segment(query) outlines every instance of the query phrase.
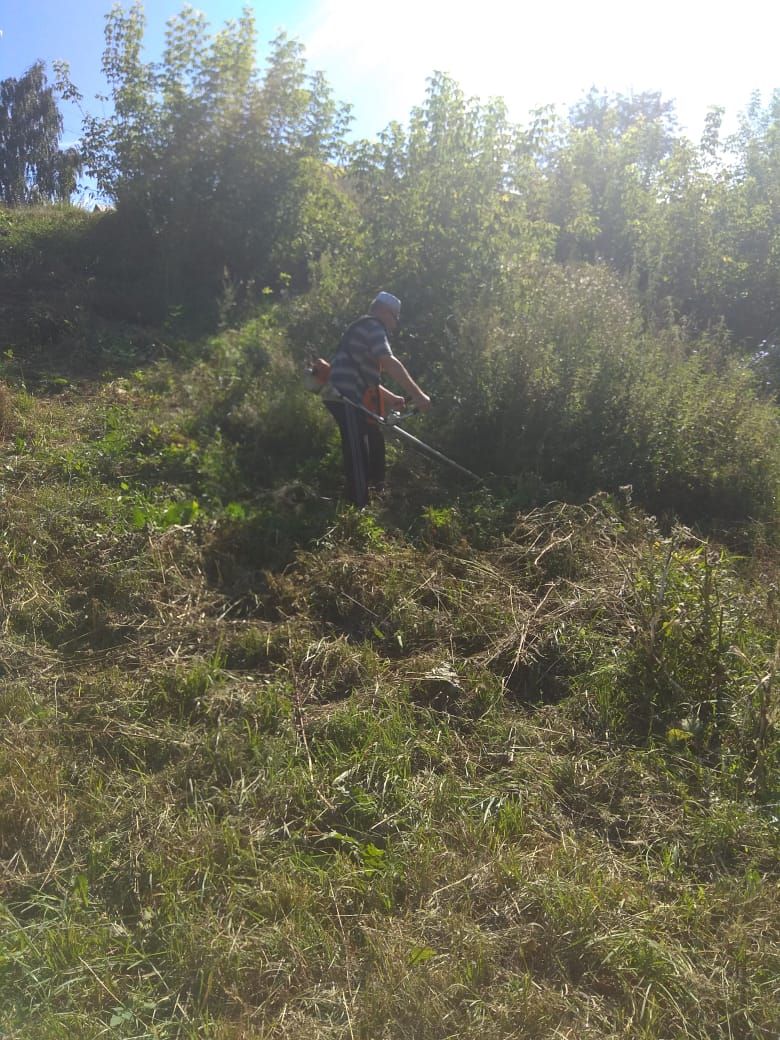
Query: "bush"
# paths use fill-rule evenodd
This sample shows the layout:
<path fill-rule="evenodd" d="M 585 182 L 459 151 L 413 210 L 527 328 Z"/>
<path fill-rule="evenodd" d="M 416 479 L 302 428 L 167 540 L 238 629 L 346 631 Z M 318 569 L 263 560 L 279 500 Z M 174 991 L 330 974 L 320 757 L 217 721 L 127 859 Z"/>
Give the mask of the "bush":
<path fill-rule="evenodd" d="M 671 356 L 661 343 L 650 343 L 644 358 L 642 377 L 632 388 L 626 433 L 635 460 L 631 480 L 639 499 L 652 510 L 672 512 L 689 522 L 712 518 L 730 521 L 769 520 L 777 516 L 780 487 L 780 413 L 776 407 L 758 397 L 752 373 L 734 358 L 722 363 L 701 351 L 686 357 Z"/>
<path fill-rule="evenodd" d="M 438 393 L 454 404 L 438 430 L 451 454 L 477 469 L 515 477 L 530 472 L 578 497 L 632 483 L 637 499 L 652 509 L 669 510 L 689 522 L 712 518 L 738 520 L 775 517 L 780 485 L 780 425 L 777 408 L 758 396 L 753 375 L 739 361 L 724 359 L 722 348 L 702 338 L 694 342 L 654 335 L 643 328 L 638 306 L 610 272 L 596 265 L 575 268 L 541 267 L 518 283 L 514 294 L 460 318 L 450 326 L 450 360 L 438 375 Z"/>
<path fill-rule="evenodd" d="M 287 340 L 269 311 L 237 330 L 228 330 L 213 340 L 208 358 L 196 367 L 189 382 L 193 415 L 190 421 L 191 432 L 205 441 L 220 437 L 223 444 L 231 447 L 230 453 L 247 490 L 274 487 L 276 483 L 292 481 L 321 457 L 328 443 L 332 424 L 318 398 L 305 390 Z"/>

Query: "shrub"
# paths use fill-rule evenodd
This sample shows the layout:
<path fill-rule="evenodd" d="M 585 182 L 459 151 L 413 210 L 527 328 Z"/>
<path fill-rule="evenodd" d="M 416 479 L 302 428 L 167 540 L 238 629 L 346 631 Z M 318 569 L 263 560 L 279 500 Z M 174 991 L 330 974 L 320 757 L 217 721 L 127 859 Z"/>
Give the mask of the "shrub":
<path fill-rule="evenodd" d="M 260 488 L 270 489 L 280 482 L 288 484 L 315 459 L 320 458 L 328 443 L 332 425 L 318 398 L 304 390 L 286 338 L 269 312 L 258 316 L 239 330 L 226 330 L 211 342 L 207 358 L 196 366 L 187 380 L 191 411 L 188 427 L 191 434 L 205 443 L 220 440 L 223 454 L 230 457 L 234 471 L 224 475 L 234 486 L 237 474 L 243 483 L 243 489 L 233 486 L 224 489 L 227 500 L 241 491 L 252 492 Z M 214 491 L 219 492 L 217 474 L 208 474 Z"/>
<path fill-rule="evenodd" d="M 643 362 L 642 378 L 633 385 L 625 435 L 635 460 L 630 478 L 641 501 L 654 510 L 670 511 L 689 521 L 713 517 L 726 520 L 771 519 L 777 514 L 780 485 L 780 411 L 757 396 L 752 374 L 736 359 L 721 363 L 701 351 L 684 358 L 671 355 L 662 343 L 650 343 Z"/>
<path fill-rule="evenodd" d="M 543 267 L 518 282 L 514 296 L 474 310 L 453 326 L 450 361 L 438 375 L 438 393 L 453 405 L 436 430 L 454 456 L 481 470 L 515 477 L 530 472 L 578 497 L 632 483 L 638 500 L 653 509 L 669 510 L 685 520 L 771 518 L 776 515 L 780 477 L 780 423 L 777 408 L 757 395 L 753 374 L 737 360 L 724 360 L 722 347 L 703 338 L 690 342 L 644 331 L 638 307 L 611 272 L 596 265 L 575 268 Z"/>

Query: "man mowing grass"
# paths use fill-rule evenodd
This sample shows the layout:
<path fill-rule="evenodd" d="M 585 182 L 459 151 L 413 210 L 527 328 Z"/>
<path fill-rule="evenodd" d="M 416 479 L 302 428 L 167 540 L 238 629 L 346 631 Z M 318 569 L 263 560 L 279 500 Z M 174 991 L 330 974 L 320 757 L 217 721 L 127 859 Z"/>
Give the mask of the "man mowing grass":
<path fill-rule="evenodd" d="M 381 374 L 387 374 L 408 394 L 414 407 L 423 412 L 430 408 L 430 399 L 417 384 L 401 361 L 393 355 L 387 336 L 396 330 L 400 321 L 401 301 L 391 293 L 382 291 L 374 298 L 367 314 L 352 322 L 343 335 L 331 363 L 329 384 L 323 392 L 323 400 L 340 428 L 347 497 L 360 509 L 367 505 L 371 490 L 381 491 L 385 478 L 385 442 L 380 426 L 358 406 L 362 405 L 379 415 L 385 414 L 385 405 L 403 406 L 404 401 L 380 386 Z"/>

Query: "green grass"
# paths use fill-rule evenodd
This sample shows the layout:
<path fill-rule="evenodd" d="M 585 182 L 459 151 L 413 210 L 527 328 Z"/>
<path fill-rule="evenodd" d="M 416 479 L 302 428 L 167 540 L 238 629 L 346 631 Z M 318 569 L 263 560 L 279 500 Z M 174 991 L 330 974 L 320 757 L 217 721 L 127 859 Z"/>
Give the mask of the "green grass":
<path fill-rule="evenodd" d="M 741 561 L 683 528 L 664 534 L 642 512 L 603 496 L 583 506 L 551 505 L 508 517 L 498 502 L 439 503 L 422 470 L 398 465 L 399 493 L 365 515 L 339 509 L 330 501 L 260 490 L 232 512 L 204 489 L 201 442 L 190 417 L 201 415 L 207 389 L 183 393 L 172 371 L 78 390 L 53 398 L 8 390 L 11 427 L 3 445 L 6 522 L 2 535 L 1 855 L 0 1032 L 15 1038 L 342 1038 L 773 1037 L 779 1030 L 777 614 L 766 608 L 778 562 Z M 166 515 L 167 502 L 203 502 L 197 512 Z"/>

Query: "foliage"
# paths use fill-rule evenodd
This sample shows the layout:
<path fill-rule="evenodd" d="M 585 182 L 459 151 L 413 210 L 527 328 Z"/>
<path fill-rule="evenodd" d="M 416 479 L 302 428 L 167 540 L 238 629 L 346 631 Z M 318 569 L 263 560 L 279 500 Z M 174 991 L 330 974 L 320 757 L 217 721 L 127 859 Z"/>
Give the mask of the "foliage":
<path fill-rule="evenodd" d="M 345 145 L 348 108 L 335 103 L 322 74 L 308 74 L 301 46 L 283 36 L 273 41 L 265 70 L 255 67 L 256 31 L 250 11 L 211 36 L 203 16 L 189 8 L 170 20 L 165 50 L 159 63 L 143 61 L 144 11 L 138 2 L 128 10 L 116 6 L 108 17 L 103 65 L 114 106 L 113 116 L 86 118 L 83 144 L 89 168 L 103 191 L 140 231 L 164 307 L 175 303 L 219 317 L 215 297 L 222 293 L 233 308 L 265 290 L 314 289 L 316 306 L 298 317 L 309 339 L 319 316 L 333 336 L 377 287 L 392 285 L 415 317 L 410 332 L 426 344 L 418 373 L 428 375 L 446 362 L 445 321 L 462 300 L 479 309 L 523 278 L 538 259 L 606 264 L 637 290 L 646 320 L 664 327 L 671 318 L 703 332 L 725 322 L 739 348 L 770 350 L 778 334 L 776 287 L 772 277 L 776 230 L 776 98 L 765 107 L 754 97 L 735 136 L 721 140 L 722 111 L 712 109 L 700 142 L 693 144 L 678 131 L 673 103 L 654 93 L 606 95 L 592 90 L 562 116 L 548 108 L 532 113 L 527 128 L 510 123 L 503 102 L 467 99 L 454 81 L 439 72 L 431 78 L 424 102 L 412 111 L 407 126 L 392 122 L 377 140 Z"/>
<path fill-rule="evenodd" d="M 780 247 L 778 224 L 780 217 L 780 91 L 775 91 L 766 107 L 762 107 L 758 95 L 754 96 L 740 122 L 740 128 L 729 143 L 730 167 L 726 190 L 718 215 L 719 238 L 728 274 L 725 297 L 724 319 L 739 341 L 755 346 L 777 344 L 780 327 L 780 302 L 777 297 L 775 273 Z"/>
<path fill-rule="evenodd" d="M 317 448 L 324 441 L 330 422 L 319 400 L 304 389 L 283 333 L 271 312 L 267 312 L 237 329 L 226 330 L 211 341 L 204 359 L 190 370 L 186 385 L 187 402 L 190 415 L 188 429 L 206 446 L 219 442 L 232 460 L 244 493 L 261 487 L 267 489 L 298 477 L 300 468 L 316 460 Z M 220 475 L 223 488 L 227 474 L 224 469 Z"/>
<path fill-rule="evenodd" d="M 628 410 L 627 434 L 634 459 L 632 473 L 638 495 L 652 508 L 691 519 L 707 517 L 731 522 L 748 518 L 769 520 L 777 515 L 780 487 L 777 408 L 759 398 L 752 373 L 740 362 L 720 356 L 717 348 L 711 353 L 705 340 L 702 349 L 683 357 L 670 352 L 667 344 L 648 344 L 643 369 L 633 389 L 633 400 Z"/>
<path fill-rule="evenodd" d="M 170 334 L 169 330 L 145 327 L 150 320 L 161 321 L 165 314 L 154 303 L 156 279 L 134 229 L 130 229 L 112 212 L 89 213 L 79 207 L 51 205 L 0 208 L 0 261 L 3 271 L 0 304 L 4 336 L 3 351 L 12 368 L 22 372 L 26 380 L 69 378 L 78 372 L 127 368 L 145 358 Z"/>
<path fill-rule="evenodd" d="M 61 150 L 58 146 L 62 131 L 62 118 L 55 99 L 55 88 L 48 86 L 43 62 L 36 62 L 18 79 L 10 77 L 0 82 L 0 200 L 7 206 L 18 206 L 47 201 L 68 201 L 75 187 L 76 176 L 81 166 L 81 157 L 76 149 Z"/>
<path fill-rule="evenodd" d="M 108 16 L 103 68 L 110 87 L 115 112 L 106 118 L 87 117 L 83 142 L 89 168 L 102 191 L 150 232 L 158 242 L 161 288 L 165 301 L 213 299 L 226 285 L 251 296 L 268 284 L 278 285 L 280 272 L 276 252 L 281 241 L 300 236 L 301 257 L 326 247 L 329 224 L 321 231 L 313 223 L 307 233 L 300 225 L 309 190 L 321 191 L 321 164 L 338 151 L 347 113 L 334 102 L 322 76 L 307 76 L 300 45 L 280 35 L 274 42 L 262 77 L 255 67 L 256 30 L 250 9 L 210 38 L 203 14 L 189 7 L 170 20 L 161 62 L 143 62 L 141 52 L 145 21 L 142 6 L 137 2 L 127 12 L 116 6 Z M 295 264 L 295 258 L 285 254 L 285 263 Z"/>
<path fill-rule="evenodd" d="M 652 92 L 630 97 L 599 95 L 592 89 L 570 112 L 568 126 L 545 144 L 542 154 L 550 183 L 549 205 L 553 222 L 559 230 L 555 254 L 559 261 L 583 260 L 605 261 L 622 274 L 630 274 L 636 267 L 637 236 L 647 233 L 653 224 L 648 202 L 659 189 L 659 181 L 664 164 L 677 146 L 673 105 Z"/>
<path fill-rule="evenodd" d="M 508 120 L 504 104 L 498 101 L 485 104 L 467 98 L 450 78 L 439 73 L 430 80 L 425 102 L 411 113 L 408 131 L 393 123 L 375 144 L 363 143 L 354 149 L 349 176 L 361 200 L 368 227 L 366 277 L 368 285 L 392 284 L 405 300 L 405 308 L 416 316 L 415 333 L 426 340 L 426 369 L 441 361 L 441 329 L 447 316 L 462 302 L 477 307 L 502 289 L 524 265 L 549 247 L 550 228 L 535 216 L 533 202 L 535 176 L 520 152 L 518 130 Z"/>
<path fill-rule="evenodd" d="M 777 332 L 777 295 L 768 270 L 776 249 L 777 205 L 777 97 L 764 108 L 756 95 L 742 118 L 739 132 L 725 142 L 719 137 L 723 111 L 711 110 L 698 146 L 677 132 L 673 104 L 652 93 L 629 97 L 600 95 L 592 91 L 570 110 L 568 121 L 542 110 L 526 132 L 526 142 L 544 184 L 541 213 L 555 230 L 558 261 L 604 261 L 639 288 L 648 316 L 665 323 L 670 312 L 702 329 L 725 321 L 738 342 L 752 349 L 765 341 L 773 342 Z"/>
<path fill-rule="evenodd" d="M 720 757 L 724 774 L 738 798 L 747 787 L 763 798 L 772 797 L 772 782 L 766 780 L 777 764 L 769 706 L 778 663 L 777 620 L 773 594 L 766 598 L 759 589 L 752 590 L 739 579 L 737 561 L 721 548 L 697 537 L 684 528 L 676 528 L 668 538 L 658 538 L 640 546 L 631 570 L 632 594 L 624 601 L 633 619 L 620 637 L 611 628 L 602 646 L 591 643 L 587 674 L 576 680 L 591 703 L 596 703 L 604 729 L 614 734 L 631 732 L 642 738 L 653 734 L 706 759 Z M 768 626 L 758 621 L 768 607 Z"/>
<path fill-rule="evenodd" d="M 446 325 L 449 353 L 436 389 L 454 406 L 436 425 L 443 449 L 478 471 L 513 477 L 529 472 L 579 495 L 629 484 L 646 507 L 694 519 L 772 518 L 776 515 L 780 474 L 777 408 L 759 398 L 751 371 L 724 351 L 719 341 L 655 335 L 645 330 L 638 305 L 605 266 L 584 265 L 566 270 L 557 265 L 537 265 L 533 277 L 482 308 L 471 306 Z"/>

